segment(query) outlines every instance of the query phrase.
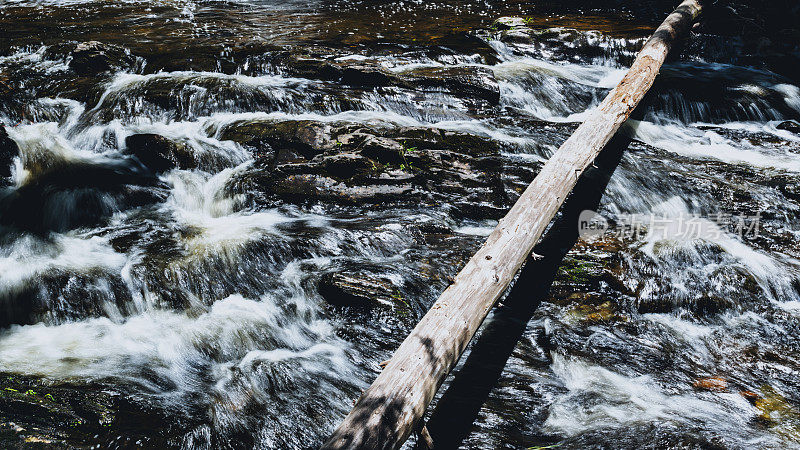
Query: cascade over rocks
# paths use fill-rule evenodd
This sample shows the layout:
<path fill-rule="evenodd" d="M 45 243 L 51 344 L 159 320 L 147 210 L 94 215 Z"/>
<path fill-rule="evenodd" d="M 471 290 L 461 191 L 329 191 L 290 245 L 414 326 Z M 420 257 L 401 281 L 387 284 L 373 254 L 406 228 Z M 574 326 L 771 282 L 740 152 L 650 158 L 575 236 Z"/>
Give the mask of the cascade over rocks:
<path fill-rule="evenodd" d="M 499 86 L 491 69 L 471 65 L 419 67 L 403 71 L 389 70 L 374 60 L 365 57 L 354 60 L 346 60 L 294 54 L 283 54 L 275 58 L 275 64 L 282 68 L 288 75 L 313 79 L 332 81 L 353 87 L 369 89 L 381 87 L 391 87 L 402 88 L 414 91 L 444 91 L 462 99 L 472 99 L 492 105 L 498 105 L 500 98 Z"/>
<path fill-rule="evenodd" d="M 485 68 L 469 66 L 451 66 L 447 67 L 427 67 L 415 69 L 398 74 L 409 89 L 413 86 L 422 86 L 432 88 L 445 88 L 461 97 L 472 97 L 482 99 L 494 105 L 498 104 L 500 100 L 500 93 L 498 84 L 492 71 Z"/>
<path fill-rule="evenodd" d="M 56 164 L 32 175 L 23 185 L 17 188 L 0 191 L 0 224 L 40 233 L 51 231 L 64 231 L 84 226 L 95 226 L 121 208 L 128 208 L 157 201 L 163 194 L 160 189 L 152 189 L 158 182 L 149 171 L 132 158 L 90 161 L 74 161 Z"/>

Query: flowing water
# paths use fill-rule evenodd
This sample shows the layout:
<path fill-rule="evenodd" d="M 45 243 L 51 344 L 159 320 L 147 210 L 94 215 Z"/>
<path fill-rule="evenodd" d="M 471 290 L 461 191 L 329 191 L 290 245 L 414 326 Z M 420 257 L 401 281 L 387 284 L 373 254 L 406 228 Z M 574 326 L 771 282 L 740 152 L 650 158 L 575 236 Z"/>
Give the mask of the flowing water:
<path fill-rule="evenodd" d="M 404 338 L 542 164 L 623 75 L 644 39 L 674 5 L 650 2 L 642 12 L 511 1 L 285 2 L 270 0 L 6 0 L 0 6 L 0 118 L 19 149 L 0 191 L 0 372 L 5 377 L 89 396 L 112 395 L 115 406 L 103 432 L 50 434 L 72 445 L 130 448 L 314 448 L 321 444 Z M 800 446 L 800 190 L 800 125 L 787 121 L 800 119 L 800 79 L 778 65 L 754 64 L 742 55 L 753 47 L 737 38 L 701 33 L 662 71 L 646 106 L 621 132 L 632 139 L 594 208 L 608 221 L 606 235 L 578 240 L 561 262 L 549 292 L 522 323 L 516 346 L 471 420 L 462 425 L 463 448 L 622 448 L 782 448 Z M 269 168 L 254 147 L 228 138 L 227 130 L 242 124 L 302 121 L 337 127 L 360 126 L 390 136 L 411 128 L 473 135 L 499 148 L 497 178 L 504 201 L 483 207 L 491 213 L 465 213 L 460 194 L 443 194 L 435 200 L 365 203 L 277 197 L 246 182 Z M 325 276 L 342 272 L 374 275 L 385 287 L 381 306 L 367 308 L 331 304 L 321 291 Z M 329 67 L 372 67 L 401 77 L 416 71 L 459 70 L 491 81 L 463 86 L 435 77 L 398 85 L 347 82 L 324 71 Z M 128 151 L 126 138 L 143 133 L 157 134 L 181 145 L 194 164 L 154 173 Z M 118 46 L 120 65 L 87 73 L 77 60 L 76 44 L 92 41 Z M 36 436 L 25 411 L 5 401 L 0 431 Z M 490 25 L 502 15 L 525 16 L 532 31 L 500 31 Z M 297 68 L 303 58 L 330 64 Z M 488 323 L 502 323 L 502 306 Z M 515 292 L 534 301 L 536 292 Z"/>

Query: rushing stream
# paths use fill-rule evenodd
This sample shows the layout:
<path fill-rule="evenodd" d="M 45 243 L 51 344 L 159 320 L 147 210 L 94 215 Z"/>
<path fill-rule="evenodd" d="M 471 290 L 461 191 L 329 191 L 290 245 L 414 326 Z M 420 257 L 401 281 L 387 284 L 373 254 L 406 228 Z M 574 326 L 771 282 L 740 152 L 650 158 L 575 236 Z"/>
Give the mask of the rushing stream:
<path fill-rule="evenodd" d="M 637 12 L 610 4 L 590 10 L 575 2 L 462 1 L 92 0 L 5 0 L 0 6 L 0 164 L 0 448 L 40 444 L 62 447 L 141 448 L 318 448 L 398 346 L 552 153 L 622 76 L 650 32 L 674 5 L 650 1 Z M 679 56 L 665 65 L 646 103 L 622 129 L 623 148 L 591 170 L 574 207 L 598 211 L 604 234 L 558 235 L 559 227 L 574 230 L 578 221 L 566 212 L 537 251 L 546 257 L 526 269 L 511 296 L 493 312 L 455 382 L 446 382 L 430 431 L 465 448 L 783 448 L 800 446 L 800 84 L 797 48 L 764 50 L 770 45 L 700 29 Z M 492 25 L 495 18 L 511 15 L 528 18 L 513 28 Z M 495 363 L 498 373 L 472 376 Z"/>

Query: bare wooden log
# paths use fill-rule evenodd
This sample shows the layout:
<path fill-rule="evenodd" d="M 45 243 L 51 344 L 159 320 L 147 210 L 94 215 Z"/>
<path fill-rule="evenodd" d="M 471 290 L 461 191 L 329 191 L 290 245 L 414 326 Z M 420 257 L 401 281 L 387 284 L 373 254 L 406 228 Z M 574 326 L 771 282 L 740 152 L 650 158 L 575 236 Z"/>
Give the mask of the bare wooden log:
<path fill-rule="evenodd" d="M 627 119 L 650 88 L 671 47 L 686 34 L 702 9 L 698 0 L 685 0 L 665 20 L 646 43 L 623 79 L 553 155 L 478 251 L 470 260 L 397 350 L 382 372 L 358 400 L 354 408 L 324 445 L 323 449 L 395 449 L 401 446 L 418 423 L 443 380 L 453 367 L 492 307 L 506 289 L 582 174 Z"/>

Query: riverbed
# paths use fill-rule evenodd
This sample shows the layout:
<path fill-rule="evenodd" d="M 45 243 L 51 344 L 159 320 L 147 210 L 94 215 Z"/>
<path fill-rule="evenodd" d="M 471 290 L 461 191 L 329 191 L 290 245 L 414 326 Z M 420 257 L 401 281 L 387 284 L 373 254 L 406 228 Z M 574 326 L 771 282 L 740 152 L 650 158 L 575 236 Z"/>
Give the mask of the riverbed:
<path fill-rule="evenodd" d="M 653 1 L 638 11 L 610 3 L 590 8 L 577 3 L 372 1 L 12 0 L 0 4 L 0 118 L 5 130 L 0 146 L 0 447 L 39 443 L 57 448 L 314 448 L 320 446 L 394 351 L 551 155 L 623 75 L 649 34 L 675 5 Z M 430 431 L 445 448 L 786 448 L 800 446 L 800 224 L 800 77 L 796 74 L 797 47 L 722 34 L 712 24 L 696 29 L 684 49 L 664 66 L 650 95 L 582 181 L 536 251 L 545 258 L 528 263 L 511 293 L 497 307 L 429 410 Z M 578 218 L 585 209 L 601 216 L 603 233 L 577 233 Z M 506 15 L 525 19 L 511 28 L 494 21 Z"/>

